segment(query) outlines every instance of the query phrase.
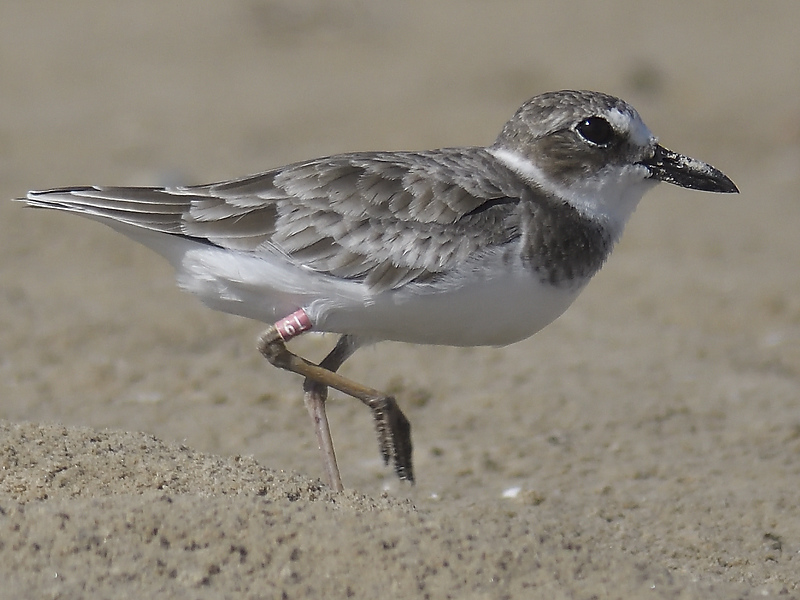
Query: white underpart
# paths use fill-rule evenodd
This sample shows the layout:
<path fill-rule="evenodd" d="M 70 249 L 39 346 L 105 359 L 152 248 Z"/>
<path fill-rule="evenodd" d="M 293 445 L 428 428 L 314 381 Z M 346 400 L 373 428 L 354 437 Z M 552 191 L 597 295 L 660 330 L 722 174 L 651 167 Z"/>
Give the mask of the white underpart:
<path fill-rule="evenodd" d="M 398 289 L 370 296 L 365 306 L 340 306 L 328 311 L 331 300 L 327 299 L 311 305 L 312 313 L 320 309 L 320 324 L 325 330 L 361 334 L 368 338 L 385 339 L 415 343 L 461 346 L 489 345 L 500 346 L 516 342 L 531 336 L 561 315 L 572 303 L 588 280 L 579 281 L 568 287 L 557 287 L 544 283 L 520 262 L 513 265 L 505 264 L 499 251 L 466 265 L 440 282 L 433 284 L 410 284 Z"/>
<path fill-rule="evenodd" d="M 173 255 L 180 286 L 198 296 L 209 307 L 271 323 L 303 307 L 314 324 L 313 331 L 348 333 L 373 341 L 392 340 L 414 343 L 462 346 L 489 345 L 506 345 L 529 337 L 561 315 L 575 299 L 586 282 L 579 282 L 567 289 L 543 284 L 525 266 L 504 264 L 500 251 L 471 262 L 436 284 L 408 284 L 399 289 L 372 293 L 364 283 L 341 279 L 299 267 L 280 255 L 258 255 L 221 249 L 191 242 L 181 257 Z"/>
<path fill-rule="evenodd" d="M 652 188 L 658 181 L 647 178 L 649 172 L 645 166 L 636 164 L 608 167 L 593 177 L 580 179 L 567 186 L 556 183 L 546 176 L 543 170 L 528 158 L 516 152 L 502 148 L 490 148 L 489 152 L 510 169 L 540 189 L 563 200 L 573 206 L 588 217 L 604 222 L 611 230 L 616 240 L 620 236 L 625 224 L 632 214 L 645 192 Z"/>

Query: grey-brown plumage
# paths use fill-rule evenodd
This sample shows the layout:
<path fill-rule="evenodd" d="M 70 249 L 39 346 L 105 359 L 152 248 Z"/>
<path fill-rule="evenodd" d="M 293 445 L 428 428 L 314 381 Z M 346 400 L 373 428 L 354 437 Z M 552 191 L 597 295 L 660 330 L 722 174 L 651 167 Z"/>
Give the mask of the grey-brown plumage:
<path fill-rule="evenodd" d="M 543 280 L 556 285 L 594 275 L 610 251 L 613 240 L 597 223 L 579 213 L 575 208 L 537 191 L 481 148 L 453 148 L 430 152 L 347 154 L 300 163 L 244 179 L 208 185 L 176 188 L 72 188 L 36 193 L 30 202 L 66 194 L 71 201 L 62 201 L 63 208 L 159 232 L 181 236 L 231 250 L 263 254 L 282 253 L 299 266 L 344 279 L 363 282 L 374 292 L 397 288 L 411 282 L 430 282 L 488 248 L 507 247 L 509 252 L 519 255 Z"/>
<path fill-rule="evenodd" d="M 32 206 L 75 212 L 101 221 L 162 253 L 175 266 L 181 286 L 196 294 L 210 307 L 275 323 L 262 337 L 259 350 L 274 364 L 306 376 L 306 400 L 315 422 L 330 485 L 341 487 L 323 409 L 327 385 L 362 399 L 374 412 L 383 455 L 402 478 L 413 479 L 409 426 L 393 399 L 333 373 L 366 340 L 394 339 L 407 342 L 462 345 L 503 345 L 528 337 L 561 315 L 604 262 L 644 192 L 661 180 L 685 187 L 720 192 L 737 192 L 734 183 L 711 166 L 661 147 L 634 109 L 620 99 L 596 92 L 561 91 L 535 96 L 518 110 L 491 146 L 412 152 L 351 153 L 305 161 L 244 178 L 209 185 L 166 188 L 78 187 L 29 193 L 25 201 Z M 308 328 L 343 334 L 336 348 L 318 368 L 289 353 L 282 341 Z"/>

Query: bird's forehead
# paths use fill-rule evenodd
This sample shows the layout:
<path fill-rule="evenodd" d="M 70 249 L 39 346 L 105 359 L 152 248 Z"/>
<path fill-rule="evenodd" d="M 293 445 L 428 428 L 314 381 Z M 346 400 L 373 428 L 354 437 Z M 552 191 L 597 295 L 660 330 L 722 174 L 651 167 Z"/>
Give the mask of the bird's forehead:
<path fill-rule="evenodd" d="M 647 146 L 654 138 L 652 133 L 639 116 L 633 109 L 627 110 L 622 110 L 616 107 L 609 110 L 605 115 L 609 122 L 616 131 L 622 132 L 626 132 L 631 142 L 636 145 L 641 146 Z"/>

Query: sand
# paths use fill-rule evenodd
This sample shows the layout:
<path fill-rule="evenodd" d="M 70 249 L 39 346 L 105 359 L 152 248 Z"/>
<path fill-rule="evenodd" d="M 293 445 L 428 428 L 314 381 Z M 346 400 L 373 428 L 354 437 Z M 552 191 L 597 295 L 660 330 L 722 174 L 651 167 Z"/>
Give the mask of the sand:
<path fill-rule="evenodd" d="M 355 400 L 333 394 L 328 411 L 347 492 L 335 495 L 319 482 L 321 469 L 297 377 L 270 368 L 254 349 L 262 324 L 213 312 L 176 288 L 170 269 L 159 257 L 94 222 L 0 203 L 0 598 L 395 598 L 679 598 L 800 597 L 800 103 L 799 3 L 513 2 L 264 1 L 129 3 L 36 1 L 5 4 L 0 23 L 0 199 L 63 185 L 200 183 L 252 173 L 295 160 L 343 151 L 487 144 L 522 101 L 547 89 L 586 88 L 611 92 L 632 102 L 666 146 L 717 165 L 742 188 L 738 197 L 698 193 L 663 185 L 646 196 L 609 263 L 562 319 L 527 341 L 505 348 L 460 349 L 381 344 L 355 355 L 342 371 L 355 379 L 396 394 L 413 426 L 417 485 L 401 485 L 381 463 L 368 411 Z M 310 336 L 294 348 L 318 360 L 333 340 Z"/>

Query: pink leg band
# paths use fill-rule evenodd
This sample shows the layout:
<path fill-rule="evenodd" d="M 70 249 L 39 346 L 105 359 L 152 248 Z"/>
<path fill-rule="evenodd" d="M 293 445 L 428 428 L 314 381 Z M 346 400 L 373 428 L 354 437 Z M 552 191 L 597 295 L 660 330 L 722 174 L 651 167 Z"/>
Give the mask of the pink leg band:
<path fill-rule="evenodd" d="M 303 309 L 300 309 L 290 315 L 276 322 L 274 326 L 283 340 L 288 341 L 294 337 L 312 328 L 312 323 L 310 319 Z"/>

